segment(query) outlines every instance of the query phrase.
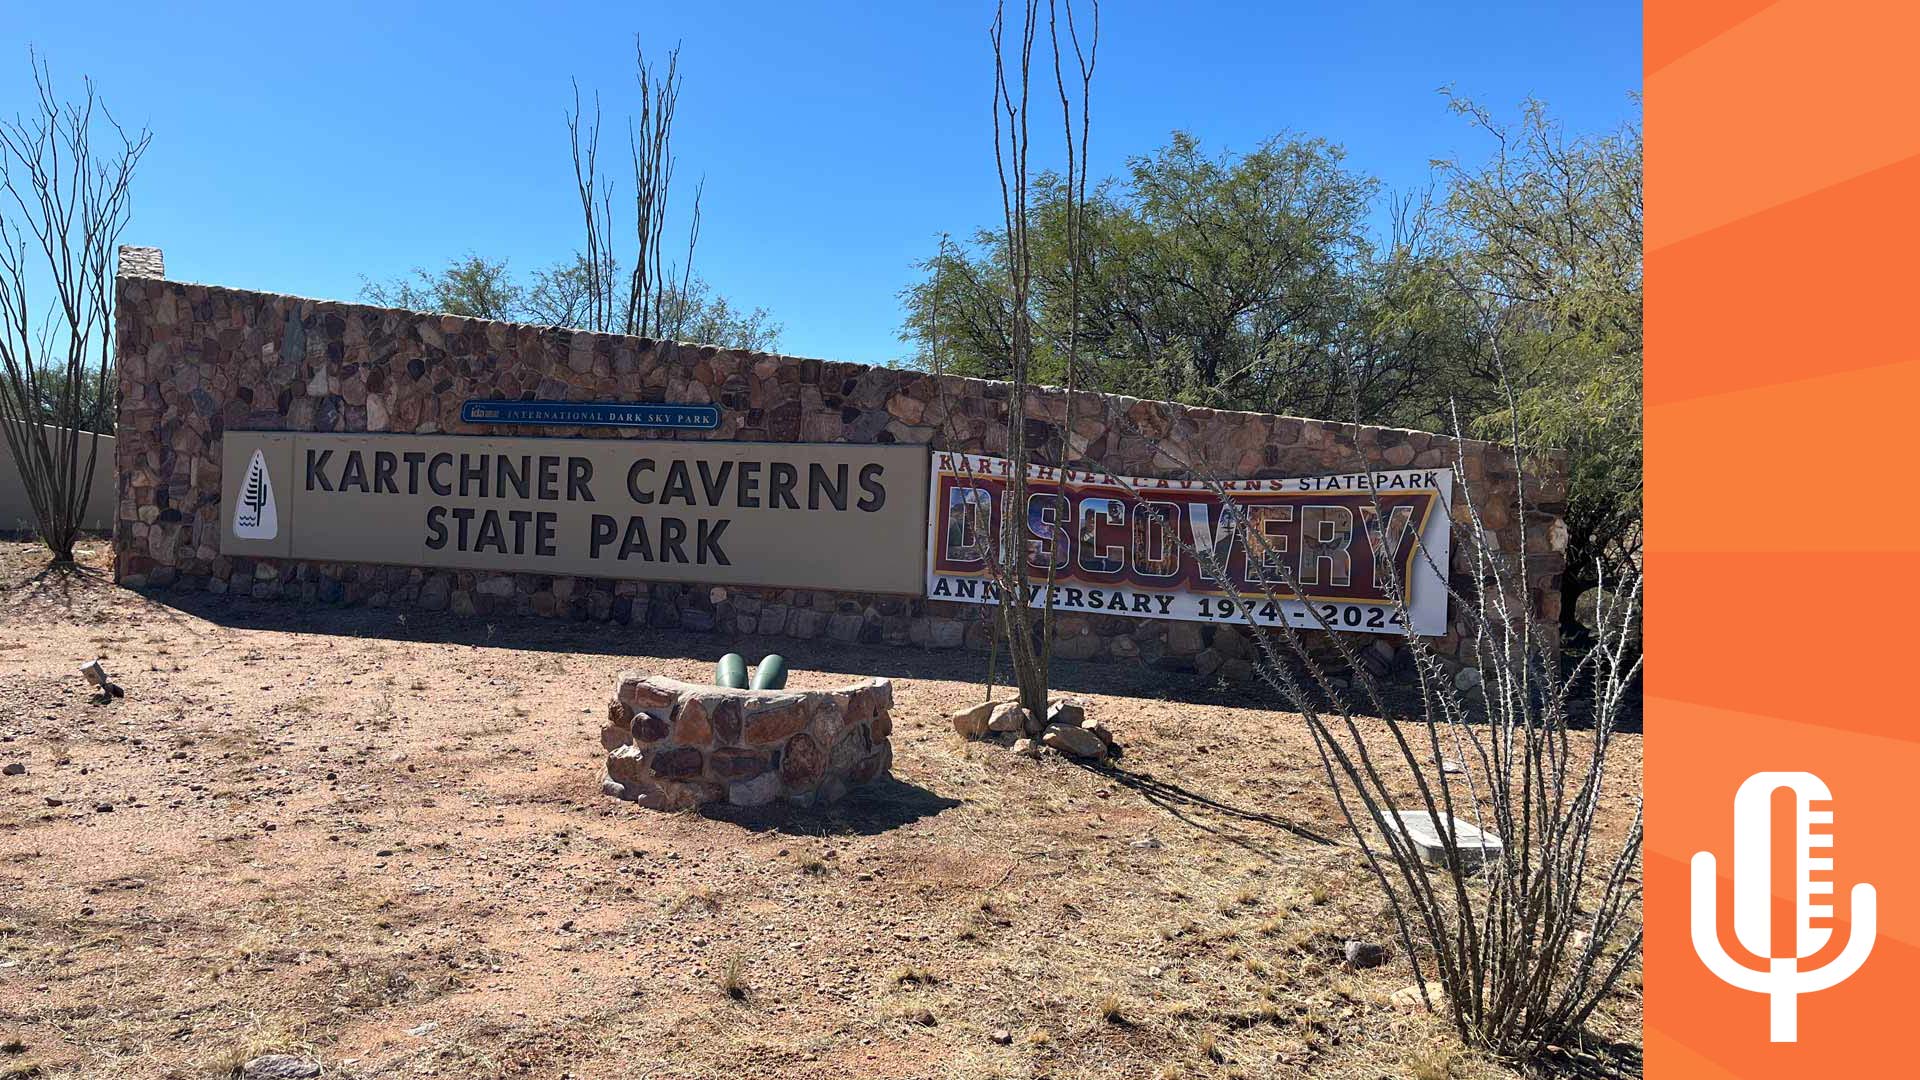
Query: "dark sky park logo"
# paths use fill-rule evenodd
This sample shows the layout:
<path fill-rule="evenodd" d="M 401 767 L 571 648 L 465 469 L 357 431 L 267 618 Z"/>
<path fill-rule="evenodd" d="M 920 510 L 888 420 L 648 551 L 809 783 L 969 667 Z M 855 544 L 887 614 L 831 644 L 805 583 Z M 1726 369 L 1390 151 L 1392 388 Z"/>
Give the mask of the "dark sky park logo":
<path fill-rule="evenodd" d="M 275 539 L 279 532 L 279 513 L 270 471 L 262 451 L 257 449 L 251 455 L 232 517 L 232 532 L 238 539 L 267 541 Z"/>

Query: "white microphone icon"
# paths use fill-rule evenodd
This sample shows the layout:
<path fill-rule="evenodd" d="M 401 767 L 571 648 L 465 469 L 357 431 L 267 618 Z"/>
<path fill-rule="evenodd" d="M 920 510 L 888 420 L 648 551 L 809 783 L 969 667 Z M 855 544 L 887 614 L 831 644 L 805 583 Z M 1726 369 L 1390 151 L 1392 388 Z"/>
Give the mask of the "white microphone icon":
<path fill-rule="evenodd" d="M 1831 939 L 1831 927 L 1813 927 L 1812 919 L 1834 917 L 1831 845 L 1832 810 L 1812 811 L 1809 803 L 1833 799 L 1823 780 L 1808 772 L 1760 772 L 1745 780 L 1736 793 L 1733 881 L 1734 931 L 1743 949 L 1770 962 L 1766 970 L 1755 971 L 1731 959 L 1721 943 L 1718 931 L 1716 861 L 1712 852 L 1697 852 L 1691 862 L 1691 938 L 1696 953 L 1715 976 L 1737 988 L 1770 995 L 1771 1042 L 1797 1042 L 1797 996 L 1833 987 L 1857 971 L 1870 954 L 1876 933 L 1876 892 L 1872 884 L 1858 883 L 1851 890 L 1852 930 L 1839 956 L 1823 967 L 1801 972 L 1798 962 L 1817 953 Z M 1772 956 L 1771 880 L 1772 796 L 1784 786 L 1795 793 L 1795 927 L 1793 955 Z M 1816 848 L 1828 853 L 1816 858 Z"/>

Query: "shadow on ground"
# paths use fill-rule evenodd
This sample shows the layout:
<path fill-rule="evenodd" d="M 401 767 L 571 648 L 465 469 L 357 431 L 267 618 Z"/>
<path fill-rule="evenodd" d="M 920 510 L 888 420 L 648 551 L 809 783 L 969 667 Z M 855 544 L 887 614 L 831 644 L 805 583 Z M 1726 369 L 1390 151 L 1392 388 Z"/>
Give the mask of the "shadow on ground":
<path fill-rule="evenodd" d="M 987 675 L 987 657 L 971 650 L 932 651 L 908 646 L 863 645 L 765 635 L 744 635 L 509 615 L 496 620 L 450 613 L 331 606 L 218 595 L 187 589 L 152 588 L 138 591 L 150 615 L 171 621 L 187 616 L 238 629 L 264 630 L 620 657 L 679 656 L 713 663 L 729 652 L 741 652 L 751 662 L 768 653 L 781 653 L 792 669 L 870 677 L 980 681 Z M 1135 664 L 1102 664 L 1055 660 L 1051 669 L 1053 688 L 1068 693 L 1103 693 L 1204 705 L 1251 706 L 1286 712 L 1295 711 L 1264 682 L 1229 685 L 1220 679 Z M 58 567 L 50 564 L 12 590 L 0 590 L 0 599 L 49 600 L 69 608 L 80 593 L 118 588 L 100 568 L 81 564 Z M 1415 688 L 1388 683 L 1382 686 L 1388 710 L 1416 721 L 1422 709 Z M 1637 693 L 1615 723 L 1618 731 L 1639 734 L 1643 722 Z M 1350 703 L 1357 716 L 1374 715 L 1358 692 Z M 1569 720 L 1576 731 L 1590 726 L 1578 705 Z M 1010 673 L 1002 660 L 995 679 L 1003 684 Z"/>
<path fill-rule="evenodd" d="M 889 775 L 853 789 L 842 801 L 825 808 L 800 808 L 785 804 L 749 809 L 716 804 L 701 808 L 700 815 L 709 819 L 727 821 L 754 832 L 769 832 L 800 836 L 860 835 L 873 836 L 927 818 L 961 805 L 961 801 L 936 794 L 925 787 Z"/>
<path fill-rule="evenodd" d="M 78 594 L 112 586 L 112 582 L 105 572 L 96 567 L 74 562 L 61 563 L 49 561 L 44 567 L 21 583 L 16 591 L 18 596 L 25 599 L 49 602 L 62 607 L 71 607 Z"/>
<path fill-rule="evenodd" d="M 913 647 L 847 644 L 835 641 L 648 628 L 610 623 L 507 616 L 498 620 L 448 613 L 338 607 L 217 596 L 195 591 L 153 589 L 140 592 L 153 606 L 232 628 L 584 654 L 645 657 L 676 656 L 716 663 L 725 653 L 740 652 L 751 662 L 770 652 L 786 656 L 790 669 L 868 677 L 978 681 L 986 675 L 987 656 L 969 650 L 931 651 Z M 1052 667 L 1054 688 L 1064 692 L 1117 694 L 1216 705 L 1255 705 L 1285 709 L 1278 697 L 1262 686 L 1227 687 L 1217 680 L 1137 665 L 1082 663 L 1056 660 Z M 1004 682 L 1008 673 L 1002 656 L 999 677 Z"/>
<path fill-rule="evenodd" d="M 1640 1045 L 1588 1037 L 1583 1038 L 1584 1046 L 1578 1048 L 1552 1047 L 1528 1064 L 1532 1074 L 1556 1080 L 1621 1080 L 1641 1077 L 1643 1073 L 1643 1051 Z"/>
<path fill-rule="evenodd" d="M 980 681 L 986 676 L 987 656 L 971 650 L 932 651 L 909 646 L 858 645 L 826 640 L 640 627 L 614 623 L 507 616 L 498 620 L 447 613 L 337 607 L 210 595 L 200 591 L 143 590 L 151 610 L 165 610 L 236 628 L 337 635 L 608 656 L 677 656 L 710 662 L 737 651 L 753 662 L 769 652 L 786 656 L 791 669 L 869 677 Z M 1205 705 L 1252 706 L 1290 713 L 1296 711 L 1263 682 L 1228 685 L 1223 680 L 1135 664 L 1105 664 L 1055 660 L 1051 669 L 1053 689 L 1068 693 L 1101 693 Z M 1379 686 L 1388 711 L 1417 723 L 1422 707 L 1417 688 L 1387 680 Z M 1643 724 L 1640 702 L 1630 699 L 1616 723 L 1616 730 L 1639 735 Z M 1363 694 L 1351 693 L 1348 701 L 1356 716 L 1378 716 Z M 1578 731 L 1591 727 L 1581 705 L 1572 707 L 1569 726 Z M 112 588 L 111 582 L 89 570 L 84 585 Z M 1003 684 L 1010 674 L 1002 657 L 995 679 Z"/>
<path fill-rule="evenodd" d="M 1261 825 L 1289 833 L 1296 837 L 1321 845 L 1334 845 L 1336 840 L 1297 822 L 1264 812 L 1235 806 L 1172 782 L 1156 779 L 1151 773 L 1132 771 L 1116 763 L 1100 764 L 1076 763 L 1140 795 L 1149 803 L 1161 809 L 1188 826 L 1217 836 L 1226 842 L 1264 853 L 1264 849 L 1244 835 L 1207 822 L 1193 814 L 1195 810 L 1207 811 L 1243 823 Z"/>

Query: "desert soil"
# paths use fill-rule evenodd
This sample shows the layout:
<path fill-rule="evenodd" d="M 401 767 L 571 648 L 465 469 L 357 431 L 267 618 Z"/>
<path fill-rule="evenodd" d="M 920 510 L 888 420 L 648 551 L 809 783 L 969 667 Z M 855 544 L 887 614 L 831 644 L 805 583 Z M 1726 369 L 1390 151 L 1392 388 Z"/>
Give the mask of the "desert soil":
<path fill-rule="evenodd" d="M 284 1051 L 323 1063 L 328 1075 L 721 1078 L 1508 1076 L 1507 1068 L 1463 1052 L 1440 1019 L 1390 1001 L 1413 977 L 1400 948 L 1383 968 L 1348 971 L 1339 953 L 1346 938 L 1394 942 L 1383 906 L 1337 816 L 1301 721 L 1272 703 L 1189 677 L 1110 666 L 1060 664 L 1056 682 L 1111 728 L 1128 752 L 1109 770 L 1023 757 L 953 736 L 946 714 L 981 697 L 982 657 L 537 621 L 501 621 L 118 590 L 95 541 L 79 573 L 53 574 L 32 545 L 0 543 L 0 760 L 26 769 L 0 779 L 0 1077 L 226 1077 L 252 1055 Z M 804 686 L 878 674 L 895 680 L 895 774 L 828 810 L 660 814 L 602 795 L 599 732 L 616 673 L 626 668 L 710 682 L 714 659 L 728 651 L 785 653 Z M 1638 737 L 1624 736 L 1607 827 L 1623 826 L 1640 779 Z M 1638 1042 L 1637 976 L 1592 1025 L 1601 1038 Z M 126 698 L 98 705 L 75 667 L 101 657 Z"/>

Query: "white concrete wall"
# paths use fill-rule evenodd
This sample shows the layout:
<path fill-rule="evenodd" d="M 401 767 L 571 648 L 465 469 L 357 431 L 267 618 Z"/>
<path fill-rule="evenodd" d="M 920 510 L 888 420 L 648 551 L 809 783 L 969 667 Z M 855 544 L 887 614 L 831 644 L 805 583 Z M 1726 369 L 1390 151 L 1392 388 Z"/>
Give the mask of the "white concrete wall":
<path fill-rule="evenodd" d="M 4 436 L 0 434 L 0 533 L 31 532 L 35 529 L 34 514 L 10 447 Z M 115 514 L 117 495 L 114 475 L 115 441 L 112 436 L 101 435 L 84 525 L 86 529 L 104 533 L 110 531 Z M 82 434 L 77 451 L 83 463 L 88 452 L 92 436 Z"/>

